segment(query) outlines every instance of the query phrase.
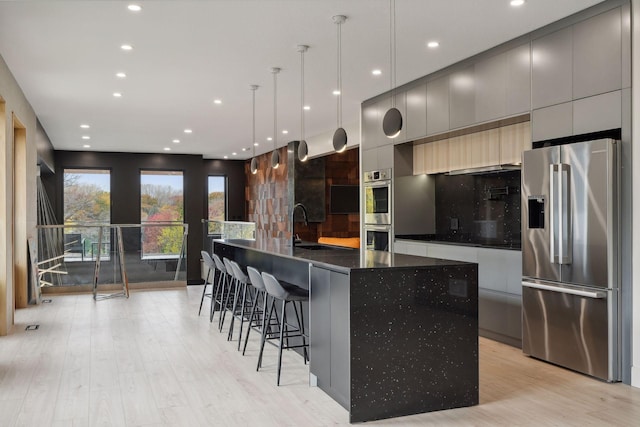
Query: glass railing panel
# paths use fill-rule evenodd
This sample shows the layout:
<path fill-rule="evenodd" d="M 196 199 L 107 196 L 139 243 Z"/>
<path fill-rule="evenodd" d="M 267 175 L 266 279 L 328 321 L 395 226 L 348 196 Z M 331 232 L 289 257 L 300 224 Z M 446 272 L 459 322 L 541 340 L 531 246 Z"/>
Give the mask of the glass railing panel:
<path fill-rule="evenodd" d="M 256 227 L 255 222 L 232 221 L 202 220 L 203 226 L 203 247 L 208 249 L 211 252 L 213 248 L 213 239 L 236 239 L 255 240 L 255 233 Z"/>

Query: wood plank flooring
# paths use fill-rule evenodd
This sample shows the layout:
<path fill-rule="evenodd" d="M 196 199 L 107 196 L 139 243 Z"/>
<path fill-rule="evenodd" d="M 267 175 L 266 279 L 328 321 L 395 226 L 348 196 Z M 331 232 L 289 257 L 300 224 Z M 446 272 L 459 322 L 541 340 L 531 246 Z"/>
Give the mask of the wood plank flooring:
<path fill-rule="evenodd" d="M 348 413 L 319 389 L 308 387 L 308 369 L 298 354 L 285 353 L 281 387 L 275 385 L 276 348 L 269 346 L 265 349 L 264 367 L 257 373 L 255 369 L 258 346 L 257 333 L 249 343 L 246 356 L 242 357 L 236 346 L 208 322 L 208 315 L 196 316 L 202 287 L 194 286 L 184 289 L 132 292 L 129 299 L 114 299 L 94 302 L 90 295 L 54 295 L 52 303 L 17 311 L 13 334 L 0 338 L 0 426 L 311 426 L 348 425 Z M 640 425 L 640 390 L 621 384 L 608 384 L 523 356 L 520 350 L 485 339 L 480 339 L 480 406 L 372 422 L 366 425 L 418 426 L 437 425 L 475 426 L 600 425 L 628 426 Z M 27 324 L 40 324 L 38 331 L 24 331 Z"/>

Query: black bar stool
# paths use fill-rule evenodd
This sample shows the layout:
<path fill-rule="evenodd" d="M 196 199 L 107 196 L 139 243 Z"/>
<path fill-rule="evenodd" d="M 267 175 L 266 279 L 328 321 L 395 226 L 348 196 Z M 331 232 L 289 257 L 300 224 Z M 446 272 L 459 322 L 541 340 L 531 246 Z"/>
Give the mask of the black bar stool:
<path fill-rule="evenodd" d="M 282 309 L 278 334 L 279 341 L 278 346 L 277 386 L 280 382 L 282 355 L 282 349 L 297 348 L 303 348 L 304 364 L 308 359 L 308 351 L 307 336 L 304 330 L 304 320 L 302 317 L 302 301 L 309 301 L 309 291 L 294 285 L 284 282 L 286 287 L 281 284 L 274 276 L 268 273 L 262 272 L 262 276 L 265 286 L 267 292 L 272 298 L 268 311 L 267 319 L 265 325 L 270 324 L 273 312 L 275 311 L 275 304 L 276 300 L 282 301 Z M 297 323 L 297 327 L 287 324 L 286 317 L 286 307 L 288 303 L 292 303 L 296 317 Z M 269 339 L 276 338 L 275 336 L 268 336 L 267 328 L 263 328 L 262 340 L 257 369 L 261 366 L 265 342 Z M 289 338 L 302 337 L 302 345 L 289 345 Z M 300 312 L 296 306 L 296 301 L 300 309 Z M 287 345 L 283 345 L 286 339 Z"/>
<path fill-rule="evenodd" d="M 230 280 L 224 264 L 223 262 L 217 254 L 213 253 L 211 257 L 219 274 L 210 310 L 210 322 L 212 322 L 216 309 L 216 304 L 219 312 L 222 313 L 223 308 L 226 285 Z M 222 315 L 220 313 L 220 318 Z"/>
<path fill-rule="evenodd" d="M 242 339 L 243 326 L 248 317 L 249 310 L 252 305 L 253 298 L 251 290 L 252 288 L 249 276 L 243 272 L 237 262 L 229 260 L 229 262 L 232 268 L 233 275 L 236 281 L 236 290 L 233 304 L 232 313 L 233 314 L 228 335 L 228 340 L 232 340 L 235 320 L 238 319 L 240 323 L 238 343 L 238 350 L 240 350 Z"/>
<path fill-rule="evenodd" d="M 227 285 L 224 291 L 226 295 L 223 295 L 223 302 L 220 320 L 219 321 L 219 330 L 222 331 L 226 315 L 227 312 L 232 310 L 235 296 L 236 288 L 236 280 L 233 274 L 233 270 L 229 259 L 224 256 L 223 262 L 225 269 L 227 273 Z"/>

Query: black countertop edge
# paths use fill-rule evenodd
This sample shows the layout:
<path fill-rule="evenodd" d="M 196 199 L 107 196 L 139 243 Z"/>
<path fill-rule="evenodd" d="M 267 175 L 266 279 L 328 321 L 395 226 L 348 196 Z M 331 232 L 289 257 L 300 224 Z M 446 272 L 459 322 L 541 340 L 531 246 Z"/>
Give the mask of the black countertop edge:
<path fill-rule="evenodd" d="M 385 252 L 379 251 L 361 251 L 357 249 L 331 249 L 311 250 L 296 248 L 292 251 L 291 247 L 284 246 L 270 242 L 258 242 L 254 240 L 230 239 L 214 239 L 215 242 L 226 244 L 240 248 L 253 250 L 274 256 L 279 256 L 313 264 L 313 265 L 348 274 L 351 270 L 366 269 L 378 269 L 429 268 L 475 264 L 466 262 Z"/>
<path fill-rule="evenodd" d="M 513 244 L 486 244 L 470 242 L 450 241 L 433 239 L 433 238 L 410 235 L 395 235 L 395 240 L 430 243 L 456 246 L 475 247 L 491 249 L 496 249 L 516 251 L 521 251 L 521 243 Z"/>

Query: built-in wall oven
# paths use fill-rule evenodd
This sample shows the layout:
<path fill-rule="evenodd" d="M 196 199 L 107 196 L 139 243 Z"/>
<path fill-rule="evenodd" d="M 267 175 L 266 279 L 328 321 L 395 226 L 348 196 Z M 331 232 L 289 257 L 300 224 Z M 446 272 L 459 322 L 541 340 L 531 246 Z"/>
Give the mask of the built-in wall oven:
<path fill-rule="evenodd" d="M 392 169 L 383 169 L 381 170 L 371 171 L 365 172 L 363 181 L 365 196 L 365 215 L 364 222 L 365 248 L 368 250 L 391 251 L 392 239 L 392 219 L 391 215 L 392 197 Z"/>

